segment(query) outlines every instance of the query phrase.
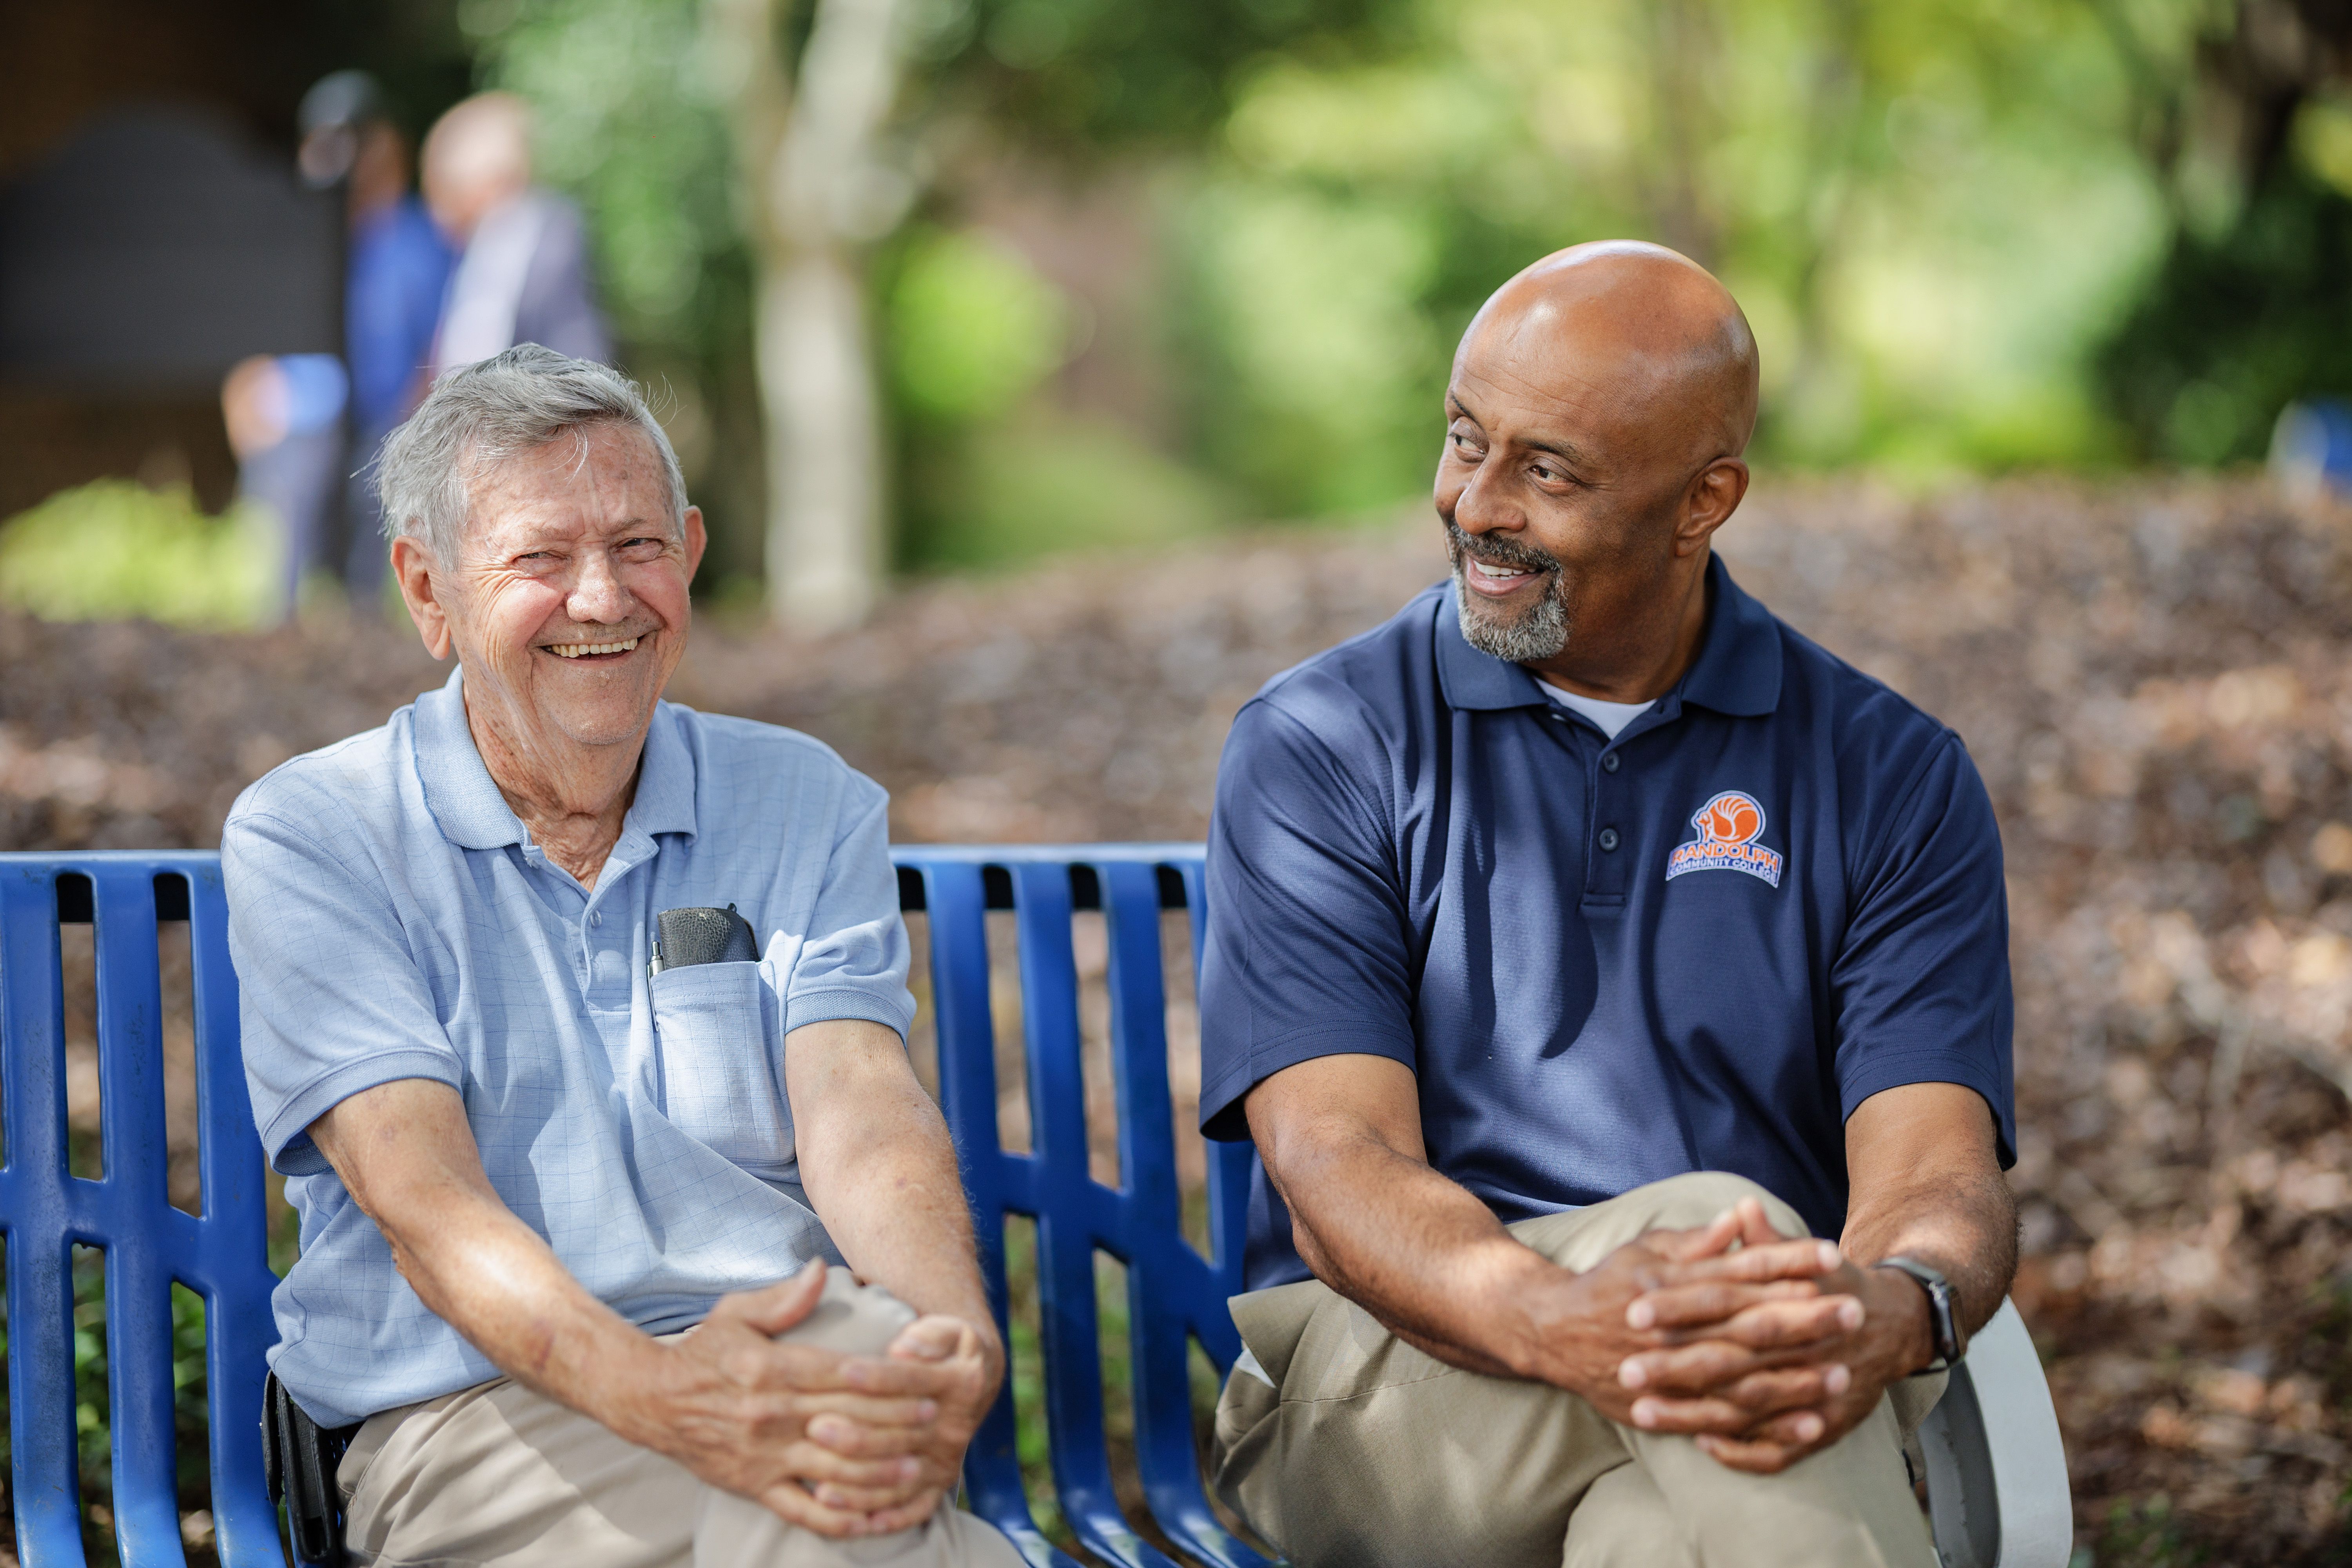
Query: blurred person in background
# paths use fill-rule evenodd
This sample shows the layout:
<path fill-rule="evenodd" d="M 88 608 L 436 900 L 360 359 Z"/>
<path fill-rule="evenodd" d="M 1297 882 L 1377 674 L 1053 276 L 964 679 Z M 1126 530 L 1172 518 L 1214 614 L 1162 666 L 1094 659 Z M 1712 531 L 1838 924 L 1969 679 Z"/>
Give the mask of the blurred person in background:
<path fill-rule="evenodd" d="M 378 509 L 366 471 L 385 436 L 415 407 L 429 380 L 430 350 L 455 257 L 410 186 L 411 163 L 406 139 L 391 119 L 376 82 L 362 71 L 345 70 L 325 77 L 307 93 L 298 111 L 298 166 L 307 184 L 344 190 L 347 232 L 343 354 L 253 356 L 236 366 L 223 384 L 223 415 L 239 467 L 239 494 L 267 509 L 279 526 L 284 551 L 279 616 L 293 613 L 305 574 L 320 565 L 337 572 L 355 603 L 373 604 L 383 593 L 384 569 Z"/>
<path fill-rule="evenodd" d="M 384 438 L 416 405 L 429 382 L 431 347 L 456 257 L 411 186 L 412 163 L 407 139 L 391 119 L 379 86 L 364 72 L 347 69 L 323 79 L 307 94 L 299 110 L 300 168 L 313 185 L 344 182 L 349 230 L 345 302 L 345 363 L 349 376 L 350 460 L 337 537 L 326 542 L 325 563 L 338 570 L 354 601 L 372 605 L 382 595 L 385 571 L 378 504 L 369 470 Z"/>
<path fill-rule="evenodd" d="M 519 343 L 536 342 L 572 358 L 609 363 L 611 339 L 595 300 L 583 217 L 571 201 L 531 184 L 530 117 L 527 104 L 512 94 L 491 92 L 463 100 L 444 115 L 428 134 L 424 148 L 423 186 L 433 217 L 461 254 L 446 293 L 433 355 L 436 374 L 492 357 Z"/>
<path fill-rule="evenodd" d="M 277 618 L 283 620 L 295 609 L 302 579 L 326 543 L 337 509 L 340 466 L 346 449 L 344 424 L 349 387 L 344 366 L 333 354 L 255 355 L 239 362 L 225 379 L 221 395 L 224 421 L 236 463 L 238 497 L 265 510 L 276 526 L 282 551 Z"/>

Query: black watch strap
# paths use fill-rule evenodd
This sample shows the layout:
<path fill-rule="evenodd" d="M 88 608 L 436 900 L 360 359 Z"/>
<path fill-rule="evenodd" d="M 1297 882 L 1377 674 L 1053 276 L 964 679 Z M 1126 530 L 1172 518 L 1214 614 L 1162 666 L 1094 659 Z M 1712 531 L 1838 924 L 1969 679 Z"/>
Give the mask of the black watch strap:
<path fill-rule="evenodd" d="M 1949 1282 L 1941 1272 L 1926 1264 L 1900 1256 L 1882 1259 L 1876 1267 L 1896 1269 L 1907 1275 L 1920 1286 L 1927 1297 L 1930 1331 L 1936 1359 L 1921 1371 L 1933 1373 L 1948 1370 L 1964 1357 L 1967 1345 L 1959 1326 L 1955 1296 Z"/>

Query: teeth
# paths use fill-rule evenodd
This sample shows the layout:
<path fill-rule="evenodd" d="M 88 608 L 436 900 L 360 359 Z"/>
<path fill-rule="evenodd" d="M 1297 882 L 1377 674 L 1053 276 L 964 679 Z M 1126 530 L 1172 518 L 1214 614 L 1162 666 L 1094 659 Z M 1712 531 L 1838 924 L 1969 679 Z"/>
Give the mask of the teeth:
<path fill-rule="evenodd" d="M 1483 575 L 1496 579 L 1522 576 L 1529 574 L 1528 569 L 1515 569 L 1494 566 L 1482 563 L 1477 563 L 1478 569 Z"/>
<path fill-rule="evenodd" d="M 548 650 L 564 658 L 575 658 L 585 656 L 619 653 L 634 650 L 640 638 L 633 637 L 624 641 L 605 644 L 585 645 L 550 645 Z"/>

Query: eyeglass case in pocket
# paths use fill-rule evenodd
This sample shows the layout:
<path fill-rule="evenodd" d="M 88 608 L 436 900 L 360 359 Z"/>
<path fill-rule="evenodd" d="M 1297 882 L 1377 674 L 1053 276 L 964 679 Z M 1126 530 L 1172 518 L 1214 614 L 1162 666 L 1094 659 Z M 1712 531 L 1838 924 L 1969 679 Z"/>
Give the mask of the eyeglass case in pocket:
<path fill-rule="evenodd" d="M 780 1073 L 780 1010 L 758 963 L 724 960 L 662 969 L 649 979 L 649 999 L 659 1055 L 665 1115 L 676 1128 L 744 1169 L 767 1176 L 784 1173 L 795 1160 L 793 1128 Z"/>

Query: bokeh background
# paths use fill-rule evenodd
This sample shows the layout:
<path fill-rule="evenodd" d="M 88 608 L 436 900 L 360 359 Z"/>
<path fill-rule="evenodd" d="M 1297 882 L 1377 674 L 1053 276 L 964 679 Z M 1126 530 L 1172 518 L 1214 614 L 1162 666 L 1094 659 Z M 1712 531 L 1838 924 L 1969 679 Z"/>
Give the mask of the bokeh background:
<path fill-rule="evenodd" d="M 2071 1450 L 2081 1565 L 2352 1563 L 2352 10 L 2335 0 L 87 0 L 0 12 L 0 848 L 210 845 L 237 789 L 287 756 L 373 724 L 438 674 L 384 606 L 314 573 L 286 611 L 278 533 L 237 482 L 220 380 L 240 354 L 315 349 L 296 277 L 283 316 L 180 353 L 60 359 L 10 310 L 10 266 L 80 221 L 88 256 L 166 279 L 295 265 L 331 201 L 296 180 L 297 105 L 329 71 L 367 69 L 412 145 L 459 99 L 499 88 L 531 106 L 538 179 L 579 204 L 618 362 L 651 387 L 715 535 L 680 699 L 811 730 L 890 786 L 902 839 L 1199 838 L 1230 716 L 1271 673 L 1381 618 L 1444 568 L 1425 497 L 1452 342 L 1494 285 L 1553 247 L 1617 234 L 1673 243 L 1724 276 L 1756 325 L 1766 373 L 1756 489 L 1722 542 L 1734 570 L 1786 617 L 1958 727 L 1989 779 L 2007 838 L 2018 982 L 2024 1312 L 2044 1351 Z M 215 177 L 280 188 L 286 230 L 206 237 L 165 212 L 197 174 L 76 174 L 124 123 L 199 128 Z M 84 1337 L 92 1550 L 106 1551 L 103 1339 Z M 76 1127 L 92 1127 L 97 1070 L 79 1018 Z M 184 1494 L 193 1551 L 205 1545 L 200 1461 Z M 1178 1017 L 1179 1088 L 1198 1059 Z"/>

